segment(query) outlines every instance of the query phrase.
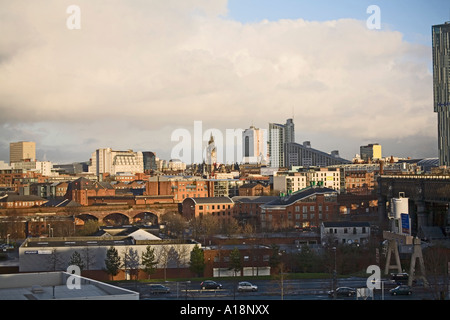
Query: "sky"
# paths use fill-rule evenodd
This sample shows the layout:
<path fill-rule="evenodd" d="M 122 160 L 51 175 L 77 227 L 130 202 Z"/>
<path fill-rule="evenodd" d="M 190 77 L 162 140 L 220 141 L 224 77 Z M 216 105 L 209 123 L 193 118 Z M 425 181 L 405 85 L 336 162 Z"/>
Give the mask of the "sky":
<path fill-rule="evenodd" d="M 181 158 L 201 151 L 200 145 L 205 146 L 212 130 L 223 145 L 240 145 L 237 141 L 227 138 L 226 130 L 245 129 L 252 125 L 267 130 L 270 122 L 285 123 L 288 118 L 294 118 L 297 142 L 310 141 L 312 147 L 328 153 L 338 149 L 341 157 L 351 160 L 363 144 L 381 143 L 384 156 L 421 158 L 437 157 L 437 117 L 432 107 L 431 26 L 450 20 L 450 2 L 437 0 L 346 0 L 277 0 L 135 0 L 131 1 L 53 0 L 0 0 L 0 161 L 9 162 L 9 142 L 36 141 L 37 159 L 60 163 L 88 161 L 95 149 L 108 147 L 118 150 L 153 151 L 162 159 Z M 379 11 L 366 10 L 375 4 Z M 79 11 L 72 10 L 71 5 L 76 5 Z"/>

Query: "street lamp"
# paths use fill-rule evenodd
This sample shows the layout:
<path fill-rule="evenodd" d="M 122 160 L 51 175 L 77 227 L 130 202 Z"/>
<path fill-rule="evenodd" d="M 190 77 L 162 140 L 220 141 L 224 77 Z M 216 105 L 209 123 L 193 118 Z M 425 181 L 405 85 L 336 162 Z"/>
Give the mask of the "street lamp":
<path fill-rule="evenodd" d="M 336 299 L 337 280 L 337 274 L 336 253 L 337 249 L 338 248 L 334 247 L 332 249 L 334 252 L 334 263 L 333 280 L 333 299 Z"/>
<path fill-rule="evenodd" d="M 9 244 L 10 234 L 7 234 L 7 244 L 9 247 Z"/>

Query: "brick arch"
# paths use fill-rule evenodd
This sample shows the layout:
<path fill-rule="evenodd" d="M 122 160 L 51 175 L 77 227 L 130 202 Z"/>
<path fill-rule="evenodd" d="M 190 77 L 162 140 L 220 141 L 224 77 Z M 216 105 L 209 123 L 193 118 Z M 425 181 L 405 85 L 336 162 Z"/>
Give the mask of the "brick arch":
<path fill-rule="evenodd" d="M 133 217 L 133 222 L 138 222 L 147 223 L 158 224 L 159 222 L 160 216 L 161 215 L 148 210 L 145 211 L 137 212 L 136 212 Z"/>
<path fill-rule="evenodd" d="M 122 212 L 111 212 L 103 217 L 102 222 L 104 223 L 108 221 L 110 219 L 115 220 L 119 220 L 115 222 L 119 222 L 116 224 L 119 225 L 130 224 L 132 221 L 131 217 L 127 214 Z M 114 222 L 113 224 L 115 225 L 116 223 Z"/>
<path fill-rule="evenodd" d="M 80 213 L 80 215 L 87 215 L 92 216 L 97 218 L 101 224 L 106 217 L 112 214 L 120 214 L 128 218 L 129 223 L 133 223 L 139 216 L 145 213 L 149 213 L 155 216 L 159 223 L 161 215 L 167 212 L 167 209 L 156 209 L 153 208 L 149 209 L 139 209 L 117 210 L 112 209 L 104 211 L 88 211 Z"/>

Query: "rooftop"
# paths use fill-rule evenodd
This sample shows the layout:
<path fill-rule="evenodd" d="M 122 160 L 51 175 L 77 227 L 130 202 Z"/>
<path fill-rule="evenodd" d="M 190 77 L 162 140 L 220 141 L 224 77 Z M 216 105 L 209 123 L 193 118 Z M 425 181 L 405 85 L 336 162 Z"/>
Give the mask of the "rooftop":
<path fill-rule="evenodd" d="M 40 273 L 9 274 L 0 275 L 0 300 L 90 300 L 139 300 L 139 293 L 83 277 L 71 278 L 77 276 L 64 272 L 44 272 Z M 72 290 L 68 284 L 78 284 L 79 280 L 79 288 L 74 288 Z"/>

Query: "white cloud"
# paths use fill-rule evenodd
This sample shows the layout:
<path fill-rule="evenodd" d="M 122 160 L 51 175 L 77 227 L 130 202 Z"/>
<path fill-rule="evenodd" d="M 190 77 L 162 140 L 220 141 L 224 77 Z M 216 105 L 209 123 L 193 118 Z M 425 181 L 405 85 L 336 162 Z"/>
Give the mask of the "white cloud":
<path fill-rule="evenodd" d="M 81 9 L 81 30 L 68 30 L 65 23 L 68 16 L 66 9 L 72 2 L 59 0 L 46 2 L 22 1 L 1 4 L 3 13 L 0 25 L 4 35 L 0 39 L 0 135 L 15 140 L 34 139 L 8 132 L 14 126 L 41 122 L 49 136 L 42 138 L 43 130 L 39 131 L 37 148 L 44 145 L 50 148 L 52 140 L 61 151 L 67 147 L 78 148 L 87 158 L 95 148 L 114 142 L 118 147 L 160 151 L 170 156 L 170 132 L 178 128 L 191 128 L 194 120 L 204 120 L 204 128 L 246 128 L 253 124 L 265 128 L 270 121 L 283 122 L 294 114 L 299 142 L 315 137 L 321 140 L 312 142 L 328 151 L 341 148 L 341 155 L 349 156 L 359 151 L 359 146 L 366 142 L 395 141 L 422 136 L 432 142 L 435 137 L 435 115 L 432 110 L 431 75 L 427 69 L 431 58 L 431 48 L 405 42 L 399 32 L 368 30 L 364 21 L 348 20 L 313 22 L 302 20 L 261 21 L 257 23 L 244 24 L 226 19 L 226 1 L 191 0 L 187 1 L 109 1 L 107 5 L 91 1 L 76 1 Z M 83 145 L 81 141 L 89 141 L 93 138 L 102 145 Z M 0 141 L 5 147 L 11 140 Z M 393 144 L 384 148 L 399 149 Z"/>

